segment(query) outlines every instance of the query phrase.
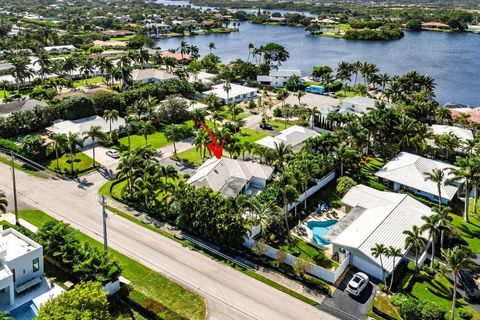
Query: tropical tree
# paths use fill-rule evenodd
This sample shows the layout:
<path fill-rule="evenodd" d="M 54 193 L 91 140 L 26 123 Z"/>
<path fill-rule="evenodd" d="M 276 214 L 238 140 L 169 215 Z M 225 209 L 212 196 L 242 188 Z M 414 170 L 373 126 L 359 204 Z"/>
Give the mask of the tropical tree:
<path fill-rule="evenodd" d="M 96 142 L 105 139 L 105 134 L 102 130 L 101 126 L 96 125 L 91 127 L 88 131 L 84 132 L 84 136 L 85 135 L 83 140 L 91 139 L 92 141 L 93 165 L 94 168 L 96 166 L 95 155 Z"/>
<path fill-rule="evenodd" d="M 214 42 L 210 42 L 208 45 L 208 48 L 211 55 L 213 49 L 214 51 L 216 48 L 216 46 Z"/>
<path fill-rule="evenodd" d="M 55 156 L 57 168 L 57 170 L 60 170 L 59 161 L 59 154 L 60 150 L 63 150 L 67 145 L 67 143 L 68 139 L 66 134 L 64 133 L 53 133 L 50 138 L 53 142 L 53 147 L 55 152 Z"/>
<path fill-rule="evenodd" d="M 381 267 L 382 271 L 382 280 L 386 286 L 386 281 L 384 269 L 383 260 L 383 256 L 386 255 L 387 255 L 387 247 L 381 243 L 377 243 L 371 248 L 371 252 L 374 258 L 379 258 L 380 260 Z"/>
<path fill-rule="evenodd" d="M 461 271 L 470 267 L 473 263 L 470 257 L 468 252 L 462 247 L 456 246 L 457 247 L 446 249 L 448 250 L 442 249 L 442 255 L 445 260 L 448 269 L 452 272 L 454 280 L 452 300 L 451 319 L 454 320 L 455 316 L 455 312 L 456 300 L 458 281 L 459 275 Z"/>
<path fill-rule="evenodd" d="M 177 154 L 176 146 L 176 142 L 180 141 L 185 138 L 186 133 L 188 129 L 185 125 L 173 124 L 166 126 L 164 132 L 166 137 L 168 141 L 173 143 L 174 151 L 173 155 L 176 156 Z"/>
<path fill-rule="evenodd" d="M 151 121 L 140 121 L 139 123 L 139 127 L 138 134 L 143 135 L 145 140 L 145 146 L 149 145 L 148 144 L 148 135 L 154 134 L 156 130 Z"/>
<path fill-rule="evenodd" d="M 108 110 L 105 110 L 103 116 L 104 120 L 109 122 L 109 133 L 112 134 L 112 123 L 113 121 L 117 121 L 119 117 L 119 113 L 118 110 L 114 109 L 109 109 L 111 110 L 106 109 Z"/>
<path fill-rule="evenodd" d="M 444 243 L 445 233 L 453 231 L 450 223 L 453 219 L 450 214 L 452 208 L 448 207 L 444 207 L 440 209 L 434 208 L 433 207 L 433 211 L 438 215 L 438 222 L 440 229 L 440 247 L 444 249 Z"/>
<path fill-rule="evenodd" d="M 333 155 L 340 167 L 340 176 L 343 176 L 344 172 L 344 168 L 345 162 L 354 158 L 357 156 L 357 152 L 352 148 L 343 143 L 334 148 L 334 153 Z"/>
<path fill-rule="evenodd" d="M 79 70 L 84 76 L 85 81 L 85 85 L 88 85 L 88 79 L 89 75 L 93 73 L 95 70 L 95 64 L 93 60 L 89 58 L 86 58 L 81 61 Z"/>
<path fill-rule="evenodd" d="M 274 200 L 263 202 L 259 200 L 255 197 L 254 197 L 247 200 L 246 206 L 251 210 L 254 216 L 254 221 L 259 225 L 262 238 L 266 239 L 267 234 L 266 232 L 268 228 L 272 222 L 281 210 L 276 204 Z"/>
<path fill-rule="evenodd" d="M 75 160 L 74 158 L 78 147 L 83 147 L 83 141 L 84 140 L 80 139 L 79 134 L 69 132 L 67 139 L 66 145 L 69 153 L 70 162 L 71 170 L 70 170 L 72 175 L 74 172 L 74 164 Z"/>
<path fill-rule="evenodd" d="M 415 270 L 418 270 L 418 258 L 420 254 L 422 249 L 424 249 L 426 241 L 422 236 L 422 231 L 419 227 L 414 225 L 411 230 L 406 230 L 402 232 L 406 236 L 405 239 L 404 247 L 407 251 L 410 248 L 414 250 L 415 260 Z"/>
<path fill-rule="evenodd" d="M 274 159 L 273 163 L 277 170 L 278 171 L 283 171 L 287 159 L 292 153 L 291 146 L 284 143 L 285 142 L 281 142 L 279 143 L 275 142 L 275 147 L 273 150 L 272 154 L 272 158 Z"/>
<path fill-rule="evenodd" d="M 472 181 L 478 173 L 476 170 L 480 169 L 477 162 L 473 160 L 475 158 L 467 157 L 465 158 L 457 157 L 457 167 L 451 168 L 449 170 L 452 177 L 448 181 L 452 183 L 458 183 L 462 182 L 463 184 L 465 196 L 464 203 L 464 213 L 463 218 L 466 223 L 470 222 L 469 221 L 469 196 L 471 184 Z"/>
<path fill-rule="evenodd" d="M 391 292 L 393 285 L 394 278 L 394 274 L 396 267 L 396 258 L 401 257 L 402 255 L 401 249 L 391 246 L 387 248 L 386 255 L 391 258 L 392 258 L 392 269 L 390 282 L 389 289 L 387 289 Z"/>
<path fill-rule="evenodd" d="M 441 193 L 444 182 L 446 180 L 446 176 L 444 170 L 439 168 L 435 168 L 430 172 L 425 172 L 424 175 L 427 181 L 428 180 L 433 182 L 437 184 L 438 200 L 438 209 L 441 210 L 442 200 L 442 193 Z"/>
<path fill-rule="evenodd" d="M 442 228 L 439 224 L 439 215 L 435 214 L 428 216 L 422 216 L 421 218 L 425 223 L 421 227 L 421 231 L 425 231 L 428 232 L 429 238 L 430 241 L 431 239 L 432 256 L 431 261 L 431 266 L 433 269 L 434 265 L 435 255 L 435 251 L 436 243 L 440 234 Z"/>
<path fill-rule="evenodd" d="M 435 119 L 441 123 L 442 124 L 450 124 L 452 121 L 452 116 L 449 108 L 447 107 L 449 106 L 444 106 L 437 108 L 435 112 Z"/>

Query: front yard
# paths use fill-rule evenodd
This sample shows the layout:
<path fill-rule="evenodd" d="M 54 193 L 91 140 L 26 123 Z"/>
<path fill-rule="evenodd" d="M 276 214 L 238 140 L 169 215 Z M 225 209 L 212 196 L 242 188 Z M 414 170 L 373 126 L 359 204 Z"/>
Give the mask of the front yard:
<path fill-rule="evenodd" d="M 81 173 L 87 171 L 93 167 L 93 160 L 84 153 L 82 152 L 77 152 L 74 157 L 74 171 L 77 171 Z M 52 170 L 57 171 L 64 173 L 71 173 L 71 163 L 69 154 L 65 154 L 58 159 L 58 161 L 60 170 L 57 169 L 57 163 L 56 159 L 50 160 L 45 166 Z"/>

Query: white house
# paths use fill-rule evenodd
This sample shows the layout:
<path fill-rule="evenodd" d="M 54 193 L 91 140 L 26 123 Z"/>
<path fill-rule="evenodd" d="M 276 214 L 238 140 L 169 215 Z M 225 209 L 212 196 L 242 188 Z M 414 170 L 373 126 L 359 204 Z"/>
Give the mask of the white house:
<path fill-rule="evenodd" d="M 273 87 L 283 87 L 290 77 L 295 76 L 301 77 L 301 71 L 299 70 L 271 70 L 269 74 L 270 75 L 261 75 L 257 76 L 257 81 L 260 83 L 269 85 Z"/>
<path fill-rule="evenodd" d="M 474 139 L 473 132 L 469 129 L 446 125 L 438 125 L 436 124 L 431 126 L 431 130 L 434 135 L 451 134 L 455 135 L 460 141 L 465 142 L 469 141 Z"/>
<path fill-rule="evenodd" d="M 414 253 L 409 253 L 409 248 L 405 249 L 405 235 L 403 231 L 412 229 L 414 225 L 419 226 L 423 224 L 422 216 L 429 216 L 433 214 L 430 208 L 406 194 L 400 194 L 391 192 L 379 191 L 364 185 L 356 185 L 349 190 L 342 200 L 345 206 L 346 216 L 337 222 L 323 237 L 323 238 L 333 243 L 333 253 L 351 254 L 350 263 L 364 272 L 378 279 L 382 279 L 382 271 L 380 259 L 373 256 L 371 250 L 379 242 L 387 247 L 391 246 L 400 249 L 405 259 L 415 260 Z M 392 258 L 384 255 L 382 260 L 385 271 L 385 277 L 389 275 L 396 266 L 401 262 L 403 258 L 396 258 L 394 266 Z M 423 263 L 427 254 L 423 252 L 419 257 L 419 264 Z"/>
<path fill-rule="evenodd" d="M 43 250 L 42 246 L 12 228 L 4 230 L 0 227 L 0 310 L 3 310 L 2 306 L 6 308 L 14 304 L 17 296 L 41 284 L 44 271 L 43 256 Z"/>
<path fill-rule="evenodd" d="M 274 149 L 277 144 L 283 143 L 290 146 L 294 149 L 300 148 L 304 141 L 312 137 L 319 135 L 319 133 L 315 131 L 298 125 L 294 125 L 284 130 L 278 135 L 274 137 L 268 136 L 256 141 L 256 143 L 271 149 Z"/>
<path fill-rule="evenodd" d="M 224 88 L 224 84 L 220 84 L 212 86 L 212 89 L 203 93 L 204 96 L 209 94 L 213 94 L 220 98 L 224 103 L 239 102 L 255 98 L 257 96 L 258 90 L 257 88 L 252 88 L 236 84 L 230 83 L 230 89 L 227 93 Z"/>
<path fill-rule="evenodd" d="M 76 51 L 76 48 L 72 45 L 63 45 L 61 46 L 50 46 L 44 47 L 44 50 L 48 53 L 55 54 L 68 53 L 72 53 Z"/>
<path fill-rule="evenodd" d="M 451 184 L 445 182 L 452 177 L 449 170 L 455 168 L 455 166 L 436 160 L 426 158 L 413 154 L 402 152 L 393 159 L 377 172 L 375 174 L 376 176 L 390 184 L 394 191 L 398 191 L 402 189 L 435 201 L 439 201 L 439 195 L 437 183 L 427 179 L 424 173 L 429 173 L 436 169 L 444 170 L 445 174 L 445 180 L 441 187 L 441 198 L 443 204 L 448 204 L 456 195 L 461 184 L 459 181 Z"/>
<path fill-rule="evenodd" d="M 76 133 L 83 137 L 85 133 L 89 131 L 92 126 L 100 126 L 102 131 L 106 133 L 110 132 L 110 122 L 98 116 L 92 116 L 75 120 L 71 120 L 56 122 L 52 126 L 47 128 L 47 131 L 51 133 L 62 134 Z M 117 130 L 121 127 L 125 125 L 125 121 L 123 118 L 119 117 L 116 121 L 112 121 L 111 125 L 112 131 Z M 88 146 L 92 144 L 92 140 L 89 138 L 84 141 L 84 147 Z"/>
<path fill-rule="evenodd" d="M 271 178 L 273 172 L 273 168 L 262 164 L 223 157 L 220 159 L 213 157 L 199 167 L 195 174 L 186 182 L 197 187 L 208 187 L 215 191 L 219 192 L 225 196 L 236 197 L 240 194 L 253 195 L 257 193 L 266 186 L 267 181 Z"/>
<path fill-rule="evenodd" d="M 373 99 L 372 98 L 356 96 L 357 97 L 348 98 L 344 99 L 342 103 L 342 108 L 358 114 L 365 114 L 369 113 L 371 109 L 375 107 L 376 103 L 380 102 L 379 100 Z"/>
<path fill-rule="evenodd" d="M 155 83 L 171 79 L 177 79 L 178 77 L 177 76 L 163 70 L 157 69 L 150 68 L 146 69 L 134 69 L 131 74 L 132 78 L 132 80 L 136 82 L 149 83 Z"/>

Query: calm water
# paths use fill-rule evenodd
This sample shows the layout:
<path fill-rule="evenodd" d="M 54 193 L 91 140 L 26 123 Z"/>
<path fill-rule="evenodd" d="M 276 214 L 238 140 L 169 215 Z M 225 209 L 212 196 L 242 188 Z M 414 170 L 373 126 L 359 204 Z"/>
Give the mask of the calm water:
<path fill-rule="evenodd" d="M 190 44 L 198 46 L 202 55 L 208 53 L 208 43 L 215 42 L 217 49 L 213 52 L 220 57 L 224 63 L 238 58 L 247 59 L 248 55 L 248 43 L 252 43 L 258 46 L 272 41 L 284 45 L 290 53 L 290 59 L 281 67 L 299 69 L 307 76 L 314 65 L 329 65 L 335 68 L 340 61 L 369 61 L 377 64 L 382 72 L 387 72 L 391 74 L 401 74 L 413 69 L 431 76 L 435 78 L 437 85 L 436 95 L 439 103 L 456 102 L 474 105 L 480 105 L 480 35 L 467 33 L 457 34 L 451 34 L 439 32 L 407 32 L 404 38 L 398 41 L 378 42 L 355 41 L 309 35 L 303 28 L 257 25 L 243 22 L 240 27 L 240 32 L 228 34 L 214 34 L 179 38 L 161 39 L 156 44 L 163 49 L 178 48 L 180 40 L 185 40 Z"/>

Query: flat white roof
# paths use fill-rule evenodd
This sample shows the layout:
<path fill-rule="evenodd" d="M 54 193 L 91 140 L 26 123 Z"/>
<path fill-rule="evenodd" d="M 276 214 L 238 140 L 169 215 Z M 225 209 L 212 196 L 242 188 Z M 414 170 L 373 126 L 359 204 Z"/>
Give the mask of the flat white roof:
<path fill-rule="evenodd" d="M 450 200 L 454 197 L 460 187 L 446 183 L 447 180 L 453 177 L 448 170 L 456 167 L 455 166 L 436 160 L 426 158 L 405 152 L 402 152 L 393 159 L 377 172 L 374 174 L 378 177 L 404 185 L 433 195 L 438 196 L 437 184 L 429 180 L 425 177 L 425 173 L 431 172 L 435 169 L 441 169 L 445 171 L 445 176 L 446 178 L 441 188 L 441 194 L 442 198 Z"/>
<path fill-rule="evenodd" d="M 368 108 L 372 108 L 376 105 L 374 104 L 381 101 L 371 98 L 358 96 L 354 96 L 356 97 L 346 98 L 343 101 L 344 106 L 346 104 L 348 104 L 364 106 Z"/>
<path fill-rule="evenodd" d="M 6 254 L 3 261 L 11 261 L 23 255 L 36 249 L 41 247 L 39 244 L 24 235 L 13 229 L 9 228 L 1 232 L 0 239 L 0 250 L 5 250 Z"/>
<path fill-rule="evenodd" d="M 358 185 L 351 188 L 347 193 L 342 200 L 346 204 L 352 207 L 364 208 L 363 212 L 335 238 L 331 241 L 336 245 L 360 251 L 360 252 L 374 263 L 380 266 L 380 259 L 377 259 L 372 256 L 371 249 L 377 243 L 381 243 L 387 246 L 392 246 L 399 249 L 404 253 L 407 251 L 404 248 L 405 236 L 402 231 L 411 230 L 414 225 L 419 226 L 423 225 L 422 216 L 429 216 L 433 214 L 430 208 L 422 203 L 407 195 L 377 190 L 364 185 Z M 382 256 L 385 271 L 391 272 L 394 267 L 392 258 Z M 402 259 L 396 259 L 396 265 Z"/>
<path fill-rule="evenodd" d="M 152 79 L 165 80 L 178 78 L 178 77 L 170 73 L 163 70 L 157 69 L 150 68 L 146 69 L 134 69 L 132 72 L 132 80 L 137 81 Z"/>
<path fill-rule="evenodd" d="M 231 88 L 228 95 L 229 99 L 234 98 L 240 95 L 253 93 L 254 92 L 258 92 L 258 88 L 252 88 L 236 84 L 230 83 Z M 224 84 L 222 83 L 223 84 L 214 85 L 211 90 L 204 92 L 204 95 L 210 94 L 214 94 L 218 96 L 219 98 L 227 100 L 227 92 L 223 89 Z"/>
<path fill-rule="evenodd" d="M 74 50 L 77 49 L 72 45 L 62 45 L 58 46 L 50 46 L 44 47 L 45 52 L 46 51 L 61 50 L 63 49 Z"/>
<path fill-rule="evenodd" d="M 301 71 L 299 70 L 290 70 L 283 69 L 279 70 L 271 70 L 269 75 L 273 77 L 289 77 L 295 75 L 301 77 Z"/>
<path fill-rule="evenodd" d="M 472 130 L 458 127 L 454 126 L 444 125 L 438 125 L 436 124 L 431 126 L 431 131 L 432 129 L 433 134 L 437 135 L 446 134 L 452 134 L 456 136 L 460 140 L 465 142 L 466 141 L 473 140 L 474 138 Z"/>
<path fill-rule="evenodd" d="M 92 126 L 100 126 L 103 132 L 110 132 L 110 123 L 101 117 L 97 116 L 93 116 L 74 120 L 68 120 L 55 123 L 53 126 L 47 128 L 47 130 L 53 133 L 66 134 L 70 133 L 75 133 L 82 134 L 89 131 Z M 117 120 L 112 122 L 112 130 L 116 130 L 120 127 L 125 125 L 125 120 L 120 117 Z"/>
<path fill-rule="evenodd" d="M 278 135 L 274 137 L 268 136 L 256 141 L 256 143 L 264 146 L 271 149 L 274 149 L 276 144 L 284 143 L 285 144 L 294 147 L 302 143 L 309 138 L 320 134 L 313 130 L 303 127 L 295 125 L 284 130 Z"/>

